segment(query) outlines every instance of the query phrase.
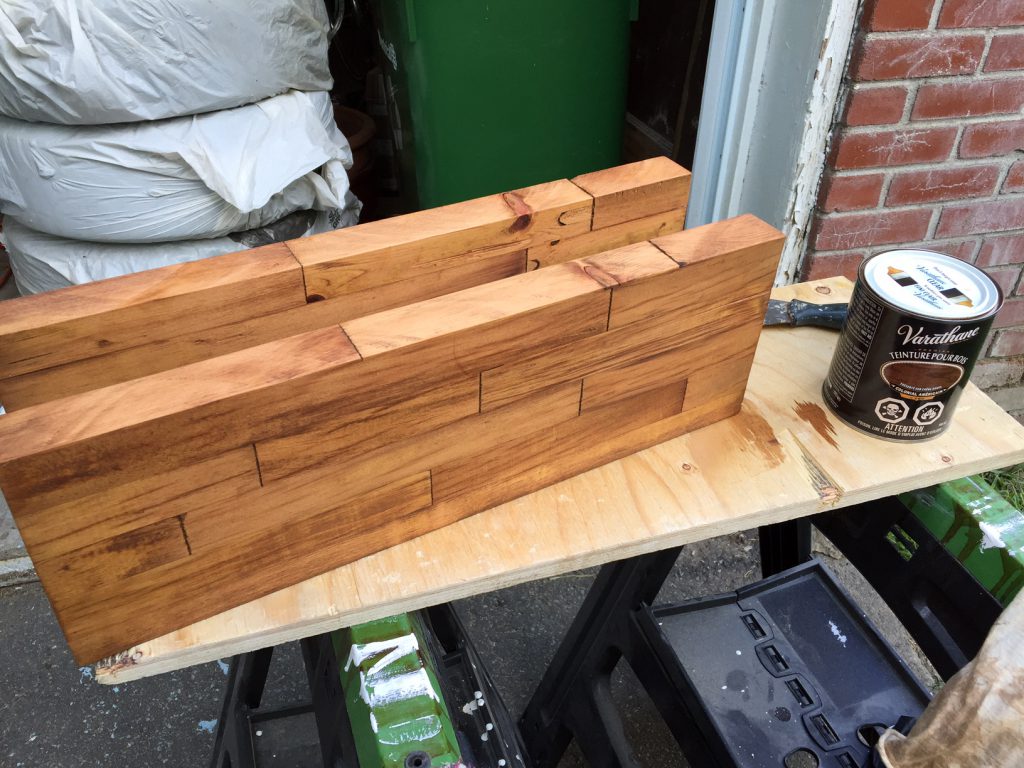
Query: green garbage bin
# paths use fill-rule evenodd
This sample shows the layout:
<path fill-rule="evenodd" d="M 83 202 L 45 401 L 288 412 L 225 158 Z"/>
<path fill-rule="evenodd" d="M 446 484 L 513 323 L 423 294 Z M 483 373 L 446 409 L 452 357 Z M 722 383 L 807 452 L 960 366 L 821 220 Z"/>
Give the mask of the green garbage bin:
<path fill-rule="evenodd" d="M 630 21 L 635 19 L 637 0 L 375 0 L 378 32 L 394 139 L 404 189 L 414 207 L 427 208 L 595 170 L 619 163 L 628 73 Z"/>

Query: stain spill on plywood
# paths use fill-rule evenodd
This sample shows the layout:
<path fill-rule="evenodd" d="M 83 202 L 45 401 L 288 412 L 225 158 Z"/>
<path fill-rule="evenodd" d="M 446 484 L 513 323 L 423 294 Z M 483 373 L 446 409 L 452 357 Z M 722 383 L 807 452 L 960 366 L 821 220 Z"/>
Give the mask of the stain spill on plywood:
<path fill-rule="evenodd" d="M 741 412 L 736 419 L 740 428 L 740 432 L 745 441 L 761 455 L 770 467 L 779 466 L 784 460 L 784 451 L 771 426 L 755 407 L 748 402 L 744 402 Z"/>
<path fill-rule="evenodd" d="M 821 500 L 831 505 L 840 499 L 842 492 L 837 483 L 826 473 L 821 465 L 814 459 L 812 453 L 796 438 L 796 443 L 800 450 L 805 468 L 808 473 L 811 484 Z"/>
<path fill-rule="evenodd" d="M 838 444 L 834 438 L 836 431 L 823 408 L 815 402 L 797 402 L 794 410 L 798 417 L 812 426 L 817 433 L 833 447 L 838 449 Z"/>

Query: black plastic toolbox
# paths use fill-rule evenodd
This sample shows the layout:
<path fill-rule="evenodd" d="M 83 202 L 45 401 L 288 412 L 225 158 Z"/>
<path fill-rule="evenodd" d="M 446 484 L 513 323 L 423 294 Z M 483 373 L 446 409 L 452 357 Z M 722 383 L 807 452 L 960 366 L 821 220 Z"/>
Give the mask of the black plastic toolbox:
<path fill-rule="evenodd" d="M 907 717 L 916 718 L 928 703 L 930 695 L 819 560 L 814 560 L 728 594 L 646 609 L 642 621 L 665 670 L 680 689 L 694 725 L 721 765 L 800 768 L 865 766 L 871 763 L 871 746 L 879 730 Z"/>

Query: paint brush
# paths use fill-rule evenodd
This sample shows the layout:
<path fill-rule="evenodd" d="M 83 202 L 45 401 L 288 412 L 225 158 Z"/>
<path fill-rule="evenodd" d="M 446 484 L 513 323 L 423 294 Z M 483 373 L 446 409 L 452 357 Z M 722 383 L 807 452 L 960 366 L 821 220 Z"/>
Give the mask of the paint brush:
<path fill-rule="evenodd" d="M 840 329 L 846 318 L 848 307 L 847 303 L 817 304 L 794 299 L 789 301 L 777 300 L 770 300 L 764 321 L 764 326 L 814 326 L 833 329 Z"/>

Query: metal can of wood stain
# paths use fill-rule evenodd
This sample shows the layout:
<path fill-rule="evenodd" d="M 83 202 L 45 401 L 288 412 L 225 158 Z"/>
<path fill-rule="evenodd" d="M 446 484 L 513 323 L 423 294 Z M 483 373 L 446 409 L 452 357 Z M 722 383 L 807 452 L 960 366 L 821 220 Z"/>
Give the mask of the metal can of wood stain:
<path fill-rule="evenodd" d="M 969 378 L 1003 299 L 999 288 L 982 270 L 952 257 L 926 250 L 894 250 L 874 256 L 862 262 L 845 322 L 823 388 L 824 401 L 838 417 L 851 426 L 878 437 L 900 441 L 926 440 L 940 435 L 949 425 L 957 402 Z"/>

